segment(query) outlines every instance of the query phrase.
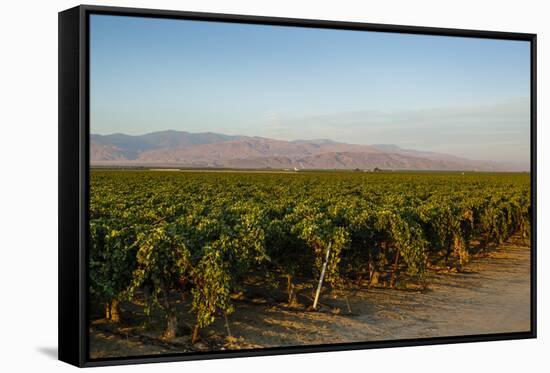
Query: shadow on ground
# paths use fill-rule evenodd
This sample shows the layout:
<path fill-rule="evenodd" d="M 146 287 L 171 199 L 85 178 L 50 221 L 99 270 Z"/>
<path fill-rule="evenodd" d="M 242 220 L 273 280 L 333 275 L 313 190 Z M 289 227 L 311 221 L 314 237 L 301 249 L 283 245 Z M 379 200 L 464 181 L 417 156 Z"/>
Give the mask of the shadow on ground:
<path fill-rule="evenodd" d="M 53 347 L 38 347 L 37 350 L 38 351 L 49 358 L 57 360 L 58 358 L 58 350 L 57 346 Z"/>

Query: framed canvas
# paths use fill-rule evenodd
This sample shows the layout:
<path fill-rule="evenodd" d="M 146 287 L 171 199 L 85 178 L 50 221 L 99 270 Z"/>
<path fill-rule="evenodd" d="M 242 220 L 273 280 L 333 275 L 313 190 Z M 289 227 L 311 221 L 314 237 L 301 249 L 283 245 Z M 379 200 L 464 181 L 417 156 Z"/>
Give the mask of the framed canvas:
<path fill-rule="evenodd" d="M 79 6 L 59 13 L 59 360 L 82 367 L 108 365 L 532 338 L 536 337 L 536 34 L 515 33 L 94 6 Z"/>

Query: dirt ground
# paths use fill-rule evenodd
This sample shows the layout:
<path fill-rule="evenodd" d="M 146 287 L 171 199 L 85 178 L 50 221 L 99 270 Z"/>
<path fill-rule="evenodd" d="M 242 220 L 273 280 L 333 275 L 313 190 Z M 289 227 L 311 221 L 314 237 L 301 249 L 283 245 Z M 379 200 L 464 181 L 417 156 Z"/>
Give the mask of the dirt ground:
<path fill-rule="evenodd" d="M 190 340 L 192 320 L 183 303 L 178 338 L 170 343 L 163 343 L 152 330 L 160 330 L 145 324 L 137 309 L 132 312 L 131 307 L 123 308 L 124 314 L 131 315 L 124 327 L 117 327 L 95 319 L 90 329 L 90 357 L 96 358 L 204 351 L 371 341 L 528 331 L 530 327 L 530 248 L 523 245 L 521 240 L 514 238 L 496 250 L 473 259 L 460 273 L 431 270 L 427 277 L 428 288 L 422 291 L 413 286 L 399 290 L 355 286 L 344 292 L 339 292 L 336 299 L 330 289 L 322 293 L 320 311 L 309 311 L 311 289 L 305 288 L 300 289 L 299 305 L 289 307 L 284 302 L 285 293 L 267 292 L 260 287 L 253 288 L 244 295 L 235 299 L 235 312 L 229 316 L 227 325 L 222 317 L 206 330 L 202 331 L 202 341 L 193 345 Z"/>

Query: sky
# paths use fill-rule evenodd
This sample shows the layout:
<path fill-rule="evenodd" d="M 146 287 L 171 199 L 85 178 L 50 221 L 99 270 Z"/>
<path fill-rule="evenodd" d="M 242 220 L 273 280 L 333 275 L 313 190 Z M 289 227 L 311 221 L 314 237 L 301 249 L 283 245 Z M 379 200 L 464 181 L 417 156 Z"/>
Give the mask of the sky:
<path fill-rule="evenodd" d="M 337 141 L 360 144 L 392 144 L 419 150 L 443 152 L 473 159 L 522 162 L 529 161 L 530 106 L 530 46 L 528 42 L 501 40 L 291 27 L 99 15 L 92 15 L 90 21 L 90 132 L 98 134 L 122 133 L 136 135 L 171 129 L 192 132 L 213 132 L 266 137 L 285 140 L 328 138 Z"/>

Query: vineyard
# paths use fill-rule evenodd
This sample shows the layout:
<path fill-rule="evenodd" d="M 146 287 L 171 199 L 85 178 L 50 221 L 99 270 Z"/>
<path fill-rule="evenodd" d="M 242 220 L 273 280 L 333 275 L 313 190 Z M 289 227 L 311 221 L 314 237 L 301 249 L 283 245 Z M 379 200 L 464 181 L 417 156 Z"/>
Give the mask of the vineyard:
<path fill-rule="evenodd" d="M 124 323 L 124 303 L 138 304 L 149 317 L 162 321 L 161 340 L 172 341 L 180 332 L 181 302 L 185 301 L 194 321 L 190 334 L 193 343 L 207 336 L 203 331 L 218 319 L 224 319 L 235 311 L 234 295 L 245 291 L 251 279 L 261 278 L 273 288 L 285 290 L 285 303 L 296 304 L 299 296 L 312 302 L 307 305 L 312 312 L 319 308 L 318 302 L 328 288 L 337 291 L 356 283 L 365 283 L 372 287 L 399 289 L 405 281 L 413 281 L 427 287 L 426 274 L 432 267 L 442 267 L 460 271 L 473 254 L 499 245 L 515 234 L 529 241 L 531 207 L 529 174 L 432 173 L 299 172 L 295 173 L 121 171 L 91 170 L 90 209 L 89 287 L 92 306 L 101 310 L 101 316 L 113 323 Z M 303 284 L 309 284 L 307 294 L 303 294 Z"/>

